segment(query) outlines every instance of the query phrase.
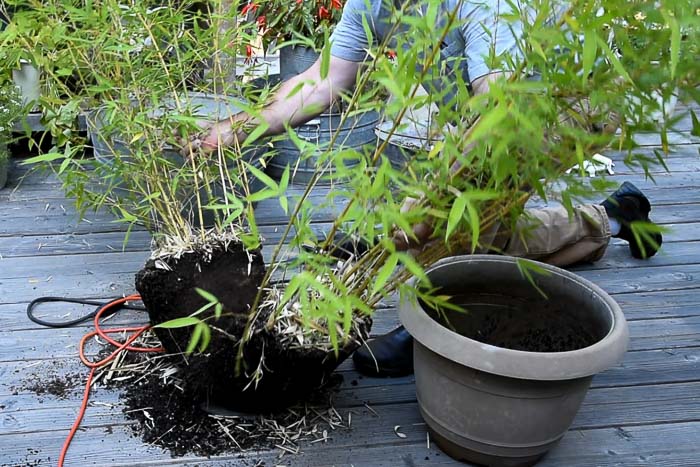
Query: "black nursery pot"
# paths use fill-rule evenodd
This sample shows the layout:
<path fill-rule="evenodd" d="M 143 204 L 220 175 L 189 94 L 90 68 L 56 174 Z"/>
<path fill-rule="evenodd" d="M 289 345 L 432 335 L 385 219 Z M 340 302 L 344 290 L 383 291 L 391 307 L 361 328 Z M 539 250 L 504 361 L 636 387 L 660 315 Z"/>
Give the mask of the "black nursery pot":
<path fill-rule="evenodd" d="M 205 402 L 244 412 L 267 413 L 285 408 L 304 398 L 327 381 L 332 372 L 359 346 L 359 339 L 350 340 L 337 354 L 313 348 L 291 348 L 286 344 L 282 344 L 274 332 L 262 329 L 266 316 L 260 316 L 258 329 L 244 347 L 241 371 L 236 373 L 238 345 L 248 319 L 248 314 L 265 273 L 265 265 L 260 251 L 246 251 L 240 243 L 216 246 L 211 253 L 192 252 L 183 254 L 178 260 L 172 259 L 164 260 L 168 267 L 156 267 L 156 261 L 150 260 L 136 276 L 136 287 L 148 311 L 152 325 L 156 325 L 172 319 L 188 316 L 208 303 L 194 289 L 199 288 L 212 293 L 225 307 L 221 319 L 208 321 L 212 326 L 210 343 L 204 354 L 183 355 L 181 362 L 186 385 Z M 189 343 L 192 327 L 172 329 L 155 328 L 156 333 L 168 353 L 182 354 Z M 250 384 L 250 376 L 260 363 L 262 355 L 264 359 L 263 376 L 258 384 Z M 371 320 L 367 319 L 363 339 L 369 331 Z"/>

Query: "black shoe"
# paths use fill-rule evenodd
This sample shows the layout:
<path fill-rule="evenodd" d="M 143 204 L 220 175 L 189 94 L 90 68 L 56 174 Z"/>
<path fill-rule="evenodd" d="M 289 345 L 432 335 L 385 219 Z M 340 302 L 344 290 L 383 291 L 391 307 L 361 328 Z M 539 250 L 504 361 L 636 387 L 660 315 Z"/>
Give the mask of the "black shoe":
<path fill-rule="evenodd" d="M 646 235 L 640 235 L 639 244 L 635 238 L 631 228 L 632 222 L 643 222 L 652 224 L 649 218 L 651 207 L 649 200 L 636 186 L 629 182 L 624 182 L 609 198 L 602 203 L 609 217 L 617 220 L 620 224 L 621 230 L 615 237 L 622 238 L 628 242 L 632 256 L 639 259 L 645 259 L 654 256 L 660 248 L 663 240 L 660 232 L 650 232 Z"/>
<path fill-rule="evenodd" d="M 413 337 L 401 326 L 389 333 L 371 340 L 354 353 L 353 358 L 355 368 L 361 373 L 369 376 L 388 377 L 396 377 L 405 376 L 413 373 Z"/>

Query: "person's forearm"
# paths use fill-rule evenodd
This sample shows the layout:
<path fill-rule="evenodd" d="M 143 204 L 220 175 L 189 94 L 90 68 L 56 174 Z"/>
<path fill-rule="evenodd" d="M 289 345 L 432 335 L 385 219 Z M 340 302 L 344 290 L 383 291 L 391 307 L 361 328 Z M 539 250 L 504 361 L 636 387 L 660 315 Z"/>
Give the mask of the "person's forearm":
<path fill-rule="evenodd" d="M 334 99 L 338 97 L 342 91 L 351 87 L 355 77 L 354 73 L 331 73 L 324 79 L 320 79 L 320 59 L 306 71 L 284 82 L 275 94 L 271 103 L 264 107 L 259 116 L 269 125 L 263 136 L 270 136 L 283 133 L 287 126 L 295 127 L 303 124 L 320 114 L 330 106 Z M 245 119 L 248 128 L 259 123 L 258 119 L 247 116 L 241 115 L 240 119 Z"/>
<path fill-rule="evenodd" d="M 490 83 L 502 77 L 507 78 L 512 73 L 499 71 L 500 72 L 494 72 L 480 77 L 472 81 L 471 84 L 473 94 L 476 95 L 483 94 L 489 91 Z"/>

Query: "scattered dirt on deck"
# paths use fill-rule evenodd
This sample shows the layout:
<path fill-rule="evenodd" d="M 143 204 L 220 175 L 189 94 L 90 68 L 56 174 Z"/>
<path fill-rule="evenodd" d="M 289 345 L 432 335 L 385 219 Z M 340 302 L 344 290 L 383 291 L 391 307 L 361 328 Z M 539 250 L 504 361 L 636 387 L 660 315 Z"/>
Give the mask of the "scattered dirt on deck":
<path fill-rule="evenodd" d="M 348 428 L 348 414 L 342 415 L 332 405 L 333 395 L 342 381 L 341 375 L 311 397 L 307 403 L 278 413 L 265 416 L 242 414 L 215 407 L 207 407 L 207 401 L 198 399 L 196 395 L 186 389 L 177 375 L 172 375 L 172 366 L 163 366 L 156 370 L 151 370 L 132 379 L 119 381 L 114 384 L 122 390 L 121 397 L 126 417 L 137 422 L 131 426 L 134 436 L 140 437 L 144 442 L 167 449 L 175 457 L 190 454 L 206 456 L 249 451 L 278 450 L 281 455 L 290 455 L 300 451 L 300 443 L 329 441 L 331 431 Z M 152 358 L 137 354 L 129 354 L 125 360 Z"/>
<path fill-rule="evenodd" d="M 81 388 L 85 381 L 86 375 L 81 373 L 53 374 L 36 373 L 28 376 L 23 380 L 19 386 L 13 386 L 11 389 L 14 395 L 24 391 L 32 392 L 39 396 L 52 396 L 59 399 L 66 399 L 77 392 Z"/>

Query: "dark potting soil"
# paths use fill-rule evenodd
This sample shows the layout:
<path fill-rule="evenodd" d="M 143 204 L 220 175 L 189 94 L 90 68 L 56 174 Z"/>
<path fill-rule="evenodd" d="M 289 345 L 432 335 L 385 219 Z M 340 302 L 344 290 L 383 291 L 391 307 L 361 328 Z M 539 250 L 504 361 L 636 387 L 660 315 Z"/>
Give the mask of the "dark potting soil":
<path fill-rule="evenodd" d="M 149 313 L 151 324 L 157 324 L 191 314 L 208 303 L 194 289 L 199 288 L 210 292 L 223 304 L 224 312 L 221 318 L 207 321 L 212 325 L 211 341 L 204 355 L 192 355 L 181 360 L 186 385 L 202 397 L 210 399 L 223 406 L 243 411 L 261 413 L 279 410 L 307 397 L 309 393 L 326 382 L 333 370 L 359 346 L 358 340 L 350 341 L 337 355 L 315 348 L 292 348 L 264 326 L 267 316 L 261 314 L 256 322 L 254 335 L 245 343 L 241 371 L 237 371 L 238 342 L 243 334 L 248 318 L 248 313 L 265 273 L 264 262 L 260 251 L 247 252 L 240 243 L 230 243 L 225 247 L 217 245 L 209 255 L 198 252 L 184 254 L 179 260 L 168 260 L 168 268 L 157 267 L 156 261 L 149 261 L 136 277 L 136 286 Z M 155 328 L 157 335 L 169 353 L 181 353 L 187 346 L 193 328 L 165 329 Z M 257 369 L 262 369 L 263 379 L 254 389 L 250 384 L 250 377 Z M 367 337 L 372 320 L 367 319 L 362 338 Z M 210 316 L 213 311 L 198 316 L 203 319 Z"/>
<path fill-rule="evenodd" d="M 565 304 L 559 303 L 552 303 L 546 300 L 521 299 L 502 295 L 471 293 L 469 294 L 455 294 L 450 301 L 462 308 L 464 312 L 445 311 L 441 318 L 437 312 L 433 314 L 434 318 L 460 334 L 483 343 L 508 349 L 535 352 L 562 352 L 576 350 L 590 346 L 602 338 L 604 334 L 595 323 L 582 320 L 576 313 L 570 313 Z"/>
<path fill-rule="evenodd" d="M 208 401 L 201 398 L 201 394 L 190 391 L 176 376 L 165 379 L 156 371 L 145 376 L 123 381 L 117 381 L 109 384 L 122 389 L 121 398 L 127 418 L 136 421 L 131 427 L 135 436 L 140 437 L 144 443 L 153 444 L 169 451 L 173 457 L 191 454 L 202 456 L 211 456 L 226 453 L 272 449 L 277 445 L 285 445 L 293 450 L 296 444 L 317 439 L 325 429 L 331 429 L 320 420 L 312 421 L 316 414 L 327 412 L 332 405 L 331 400 L 343 377 L 334 378 L 331 383 L 309 395 L 306 405 L 272 415 L 249 416 L 242 414 L 223 417 L 207 413 Z M 145 362 L 150 357 L 143 354 L 127 354 L 124 363 Z M 305 416 L 304 423 L 297 423 L 292 430 L 281 431 L 278 427 L 287 427 L 298 421 Z"/>
<path fill-rule="evenodd" d="M 20 386 L 10 388 L 15 392 L 24 391 L 32 392 L 40 396 L 49 395 L 59 399 L 66 399 L 84 385 L 85 375 L 77 373 L 75 374 L 61 374 L 57 375 L 35 374 L 31 375 L 24 380 Z"/>

